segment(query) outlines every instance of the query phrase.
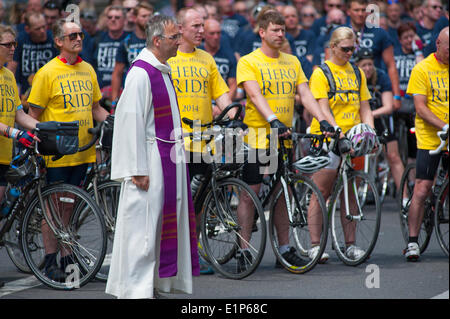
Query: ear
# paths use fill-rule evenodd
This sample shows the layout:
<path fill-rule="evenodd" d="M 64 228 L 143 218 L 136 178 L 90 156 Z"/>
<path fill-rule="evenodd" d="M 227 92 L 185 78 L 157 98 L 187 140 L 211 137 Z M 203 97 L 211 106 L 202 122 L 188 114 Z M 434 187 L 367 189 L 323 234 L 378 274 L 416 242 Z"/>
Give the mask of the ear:
<path fill-rule="evenodd" d="M 61 48 L 63 44 L 62 42 L 64 42 L 59 38 L 55 37 L 54 40 L 55 45 L 56 43 L 57 48 Z"/>

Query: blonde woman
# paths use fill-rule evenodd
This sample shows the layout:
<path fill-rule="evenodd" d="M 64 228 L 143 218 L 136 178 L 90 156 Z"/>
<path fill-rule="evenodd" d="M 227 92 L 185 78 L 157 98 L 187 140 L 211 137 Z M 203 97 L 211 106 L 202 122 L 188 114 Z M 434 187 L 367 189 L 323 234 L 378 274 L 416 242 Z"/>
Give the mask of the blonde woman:
<path fill-rule="evenodd" d="M 368 89 L 364 72 L 348 62 L 356 47 L 356 37 L 352 29 L 345 27 L 339 27 L 332 33 L 329 45 L 331 56 L 321 67 L 314 70 L 310 80 L 310 89 L 322 110 L 327 116 L 326 120 L 335 127 L 340 127 L 342 131 L 338 145 L 338 153 L 352 152 L 351 142 L 343 135 L 354 126 L 360 123 L 365 123 L 374 128 L 374 122 L 369 102 L 371 96 Z M 323 194 L 325 200 L 329 197 L 334 182 L 337 176 L 337 171 L 341 159 L 340 155 L 330 152 L 331 162 L 328 166 L 314 174 L 312 178 Z M 364 254 L 363 250 L 355 245 L 355 227 L 351 225 L 343 225 L 345 236 L 347 257 L 357 259 Z M 309 220 L 311 238 L 313 244 L 319 245 L 321 221 Z M 336 86 L 335 94 L 330 94 L 330 85 L 324 70 L 330 71 Z M 320 134 L 319 123 L 314 118 L 311 124 L 311 133 Z M 319 247 L 310 250 L 310 258 L 314 257 L 319 251 Z M 313 216 L 321 216 L 312 210 L 308 212 L 309 219 Z M 330 257 L 324 252 L 320 262 L 324 262 Z M 315 204 L 309 207 L 316 207 Z"/>

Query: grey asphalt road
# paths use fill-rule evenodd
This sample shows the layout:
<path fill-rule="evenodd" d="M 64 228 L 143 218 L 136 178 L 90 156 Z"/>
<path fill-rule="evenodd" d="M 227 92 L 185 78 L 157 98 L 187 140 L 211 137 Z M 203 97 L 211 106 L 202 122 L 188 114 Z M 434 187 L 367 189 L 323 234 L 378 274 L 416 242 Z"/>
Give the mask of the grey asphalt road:
<path fill-rule="evenodd" d="M 381 229 L 377 244 L 371 258 L 365 263 L 356 267 L 347 266 L 340 262 L 332 250 L 326 249 L 331 257 L 327 264 L 317 266 L 306 274 L 296 275 L 274 267 L 275 259 L 268 242 L 265 255 L 259 267 L 254 274 L 242 280 L 236 281 L 223 278 L 218 275 L 207 275 L 194 278 L 194 291 L 192 295 L 173 294 L 163 296 L 173 299 L 230 299 L 236 301 L 240 299 L 390 299 L 428 299 L 432 298 L 449 299 L 449 260 L 441 250 L 434 235 L 428 248 L 418 263 L 407 263 L 401 253 L 405 245 L 401 236 L 396 203 L 389 197 L 383 206 Z M 112 297 L 104 293 L 105 283 L 94 281 L 77 290 L 71 291 L 56 291 L 39 284 L 32 276 L 18 272 L 3 248 L 0 252 L 0 279 L 7 282 L 4 288 L 0 288 L 0 301 L 10 299 L 112 299 Z"/>

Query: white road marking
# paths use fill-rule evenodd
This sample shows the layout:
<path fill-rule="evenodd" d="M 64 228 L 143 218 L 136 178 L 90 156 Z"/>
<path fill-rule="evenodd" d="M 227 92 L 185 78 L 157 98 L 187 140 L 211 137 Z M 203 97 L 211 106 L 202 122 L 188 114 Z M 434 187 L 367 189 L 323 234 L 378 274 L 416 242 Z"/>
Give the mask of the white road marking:
<path fill-rule="evenodd" d="M 36 287 L 42 284 L 35 276 L 30 276 L 25 278 L 5 283 L 4 287 L 0 288 L 0 297 L 1 297 L 21 291 Z"/>

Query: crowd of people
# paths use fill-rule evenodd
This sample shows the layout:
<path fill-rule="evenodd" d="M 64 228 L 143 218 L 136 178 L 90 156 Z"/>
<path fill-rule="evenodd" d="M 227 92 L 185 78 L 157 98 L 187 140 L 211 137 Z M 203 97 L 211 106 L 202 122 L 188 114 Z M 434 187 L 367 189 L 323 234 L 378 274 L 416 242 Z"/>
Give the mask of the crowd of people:
<path fill-rule="evenodd" d="M 348 152 L 354 147 L 344 134 L 357 124 L 362 123 L 371 131 L 387 129 L 387 157 L 397 188 L 403 172 L 396 139 L 395 122 L 398 114 L 420 113 L 418 123 L 432 134 L 419 135 L 418 155 L 425 163 L 436 162 L 421 151 L 433 148 L 436 141 L 427 142 L 436 130 L 448 130 L 448 5 L 439 0 L 411 1 L 324 0 L 320 1 L 297 0 L 287 1 L 199 0 L 173 1 L 162 7 L 145 0 L 112 0 L 102 12 L 98 12 L 92 1 L 30 1 L 24 6 L 14 4 L 6 15 L 5 1 L 0 1 L 0 38 L 1 86 L 0 131 L 6 138 L 0 137 L 0 203 L 6 184 L 3 176 L 11 160 L 13 139 L 26 146 L 38 139 L 31 131 L 38 121 L 78 121 L 80 125 L 80 144 L 88 140 L 86 127 L 92 127 L 94 121 L 103 121 L 109 113 L 116 113 L 122 126 L 115 126 L 112 175 L 121 180 L 134 199 L 118 208 L 126 214 L 142 199 L 139 190 L 150 191 L 146 201 L 160 204 L 143 206 L 143 210 L 156 210 L 161 214 L 169 209 L 160 188 L 149 182 L 155 178 L 164 181 L 164 187 L 170 187 L 166 174 L 171 169 L 177 172 L 173 184 L 175 193 L 182 194 L 181 204 L 174 208 L 185 224 L 178 234 L 192 240 L 191 215 L 186 179 L 204 173 L 208 164 L 203 161 L 204 144 L 185 139 L 185 148 L 190 160 L 185 168 L 160 166 L 155 177 L 144 159 L 159 154 L 162 162 L 165 152 L 159 142 L 176 143 L 179 137 L 165 136 L 158 126 L 156 100 L 165 98 L 162 107 L 171 106 L 170 114 L 175 118 L 185 117 L 207 123 L 233 101 L 245 103 L 244 121 L 233 121 L 233 126 L 257 132 L 261 129 L 277 129 L 280 134 L 288 134 L 295 112 L 299 112 L 304 127 L 310 126 L 312 132 L 332 133 L 337 126 L 343 129 L 338 152 Z M 158 272 L 174 276 L 175 272 L 155 267 L 142 269 L 142 261 L 152 264 L 160 257 L 154 245 L 165 245 L 156 235 L 147 251 L 130 257 L 129 276 L 136 270 L 149 278 L 149 284 L 136 293 L 126 284 L 127 274 L 115 267 L 124 262 L 123 251 L 128 251 L 139 236 L 149 241 L 145 232 L 136 232 L 131 240 L 120 231 L 113 250 L 113 282 L 107 284 L 109 292 L 120 297 L 154 297 L 153 288 L 169 291 L 177 288 L 187 292 L 191 291 L 190 273 L 212 273 L 210 268 L 202 259 L 198 270 L 197 253 L 183 254 L 179 260 L 192 260 L 192 266 L 179 270 L 187 279 L 181 282 L 160 280 L 152 281 Z M 94 150 L 69 156 L 49 166 L 48 181 L 62 180 L 77 185 L 86 173 L 88 163 L 95 161 Z M 416 229 L 420 223 L 420 205 L 429 190 L 434 173 L 418 169 L 418 194 L 412 205 L 416 216 L 410 229 L 410 242 L 405 252 L 408 261 L 419 258 Z M 332 162 L 312 177 L 326 198 L 340 161 L 339 154 L 331 154 Z M 47 235 L 45 272 L 56 280 L 64 280 L 64 269 L 56 263 L 56 248 L 48 230 L 42 230 Z M 277 225 L 281 253 L 294 265 L 302 266 L 302 259 L 293 248 L 285 244 L 285 222 L 281 213 Z M 261 184 L 260 163 L 247 163 L 243 169 L 243 178 L 257 193 Z M 243 198 L 238 208 L 243 238 L 251 236 L 252 208 Z M 350 228 L 346 235 L 347 255 L 355 258 L 364 252 L 354 244 L 354 233 Z M 244 139 L 250 148 L 267 150 L 267 140 L 251 133 Z M 78 4 L 80 24 L 62 19 L 72 14 L 64 9 L 71 3 Z M 158 218 L 151 220 L 144 215 L 143 220 L 134 224 L 155 229 L 162 225 Z M 145 122 L 140 122 L 124 109 L 131 106 L 144 115 Z M 69 251 L 60 253 L 60 265 L 65 265 L 72 258 Z M 331 93 L 327 69 L 332 75 L 338 90 Z M 422 68 L 433 68 L 436 79 L 428 79 Z M 139 150 L 139 145 L 132 143 L 139 135 L 147 150 Z M 174 120 L 171 126 L 181 126 L 184 131 L 193 131 L 190 127 Z M 244 268 L 247 247 L 239 247 Z M 127 219 L 119 214 L 121 227 L 129 227 Z M 158 145 L 149 145 L 148 138 L 156 138 Z M 120 134 L 131 134 L 130 139 L 116 138 Z M 366 10 L 371 3 L 377 6 L 375 11 Z M 161 95 L 155 95 L 154 89 L 163 87 Z M 411 84 L 411 78 L 417 79 L 423 85 Z M 155 110 L 153 117 L 146 115 L 153 106 Z M 381 123 L 379 118 L 387 118 L 387 125 Z M 157 83 L 150 74 L 162 78 Z M 151 106 L 147 104 L 151 96 L 155 97 Z M 67 113 L 61 109 L 78 110 Z M 431 102 L 432 115 L 427 111 Z M 236 116 L 231 109 L 230 118 Z M 126 174 L 121 169 L 128 167 Z"/>

